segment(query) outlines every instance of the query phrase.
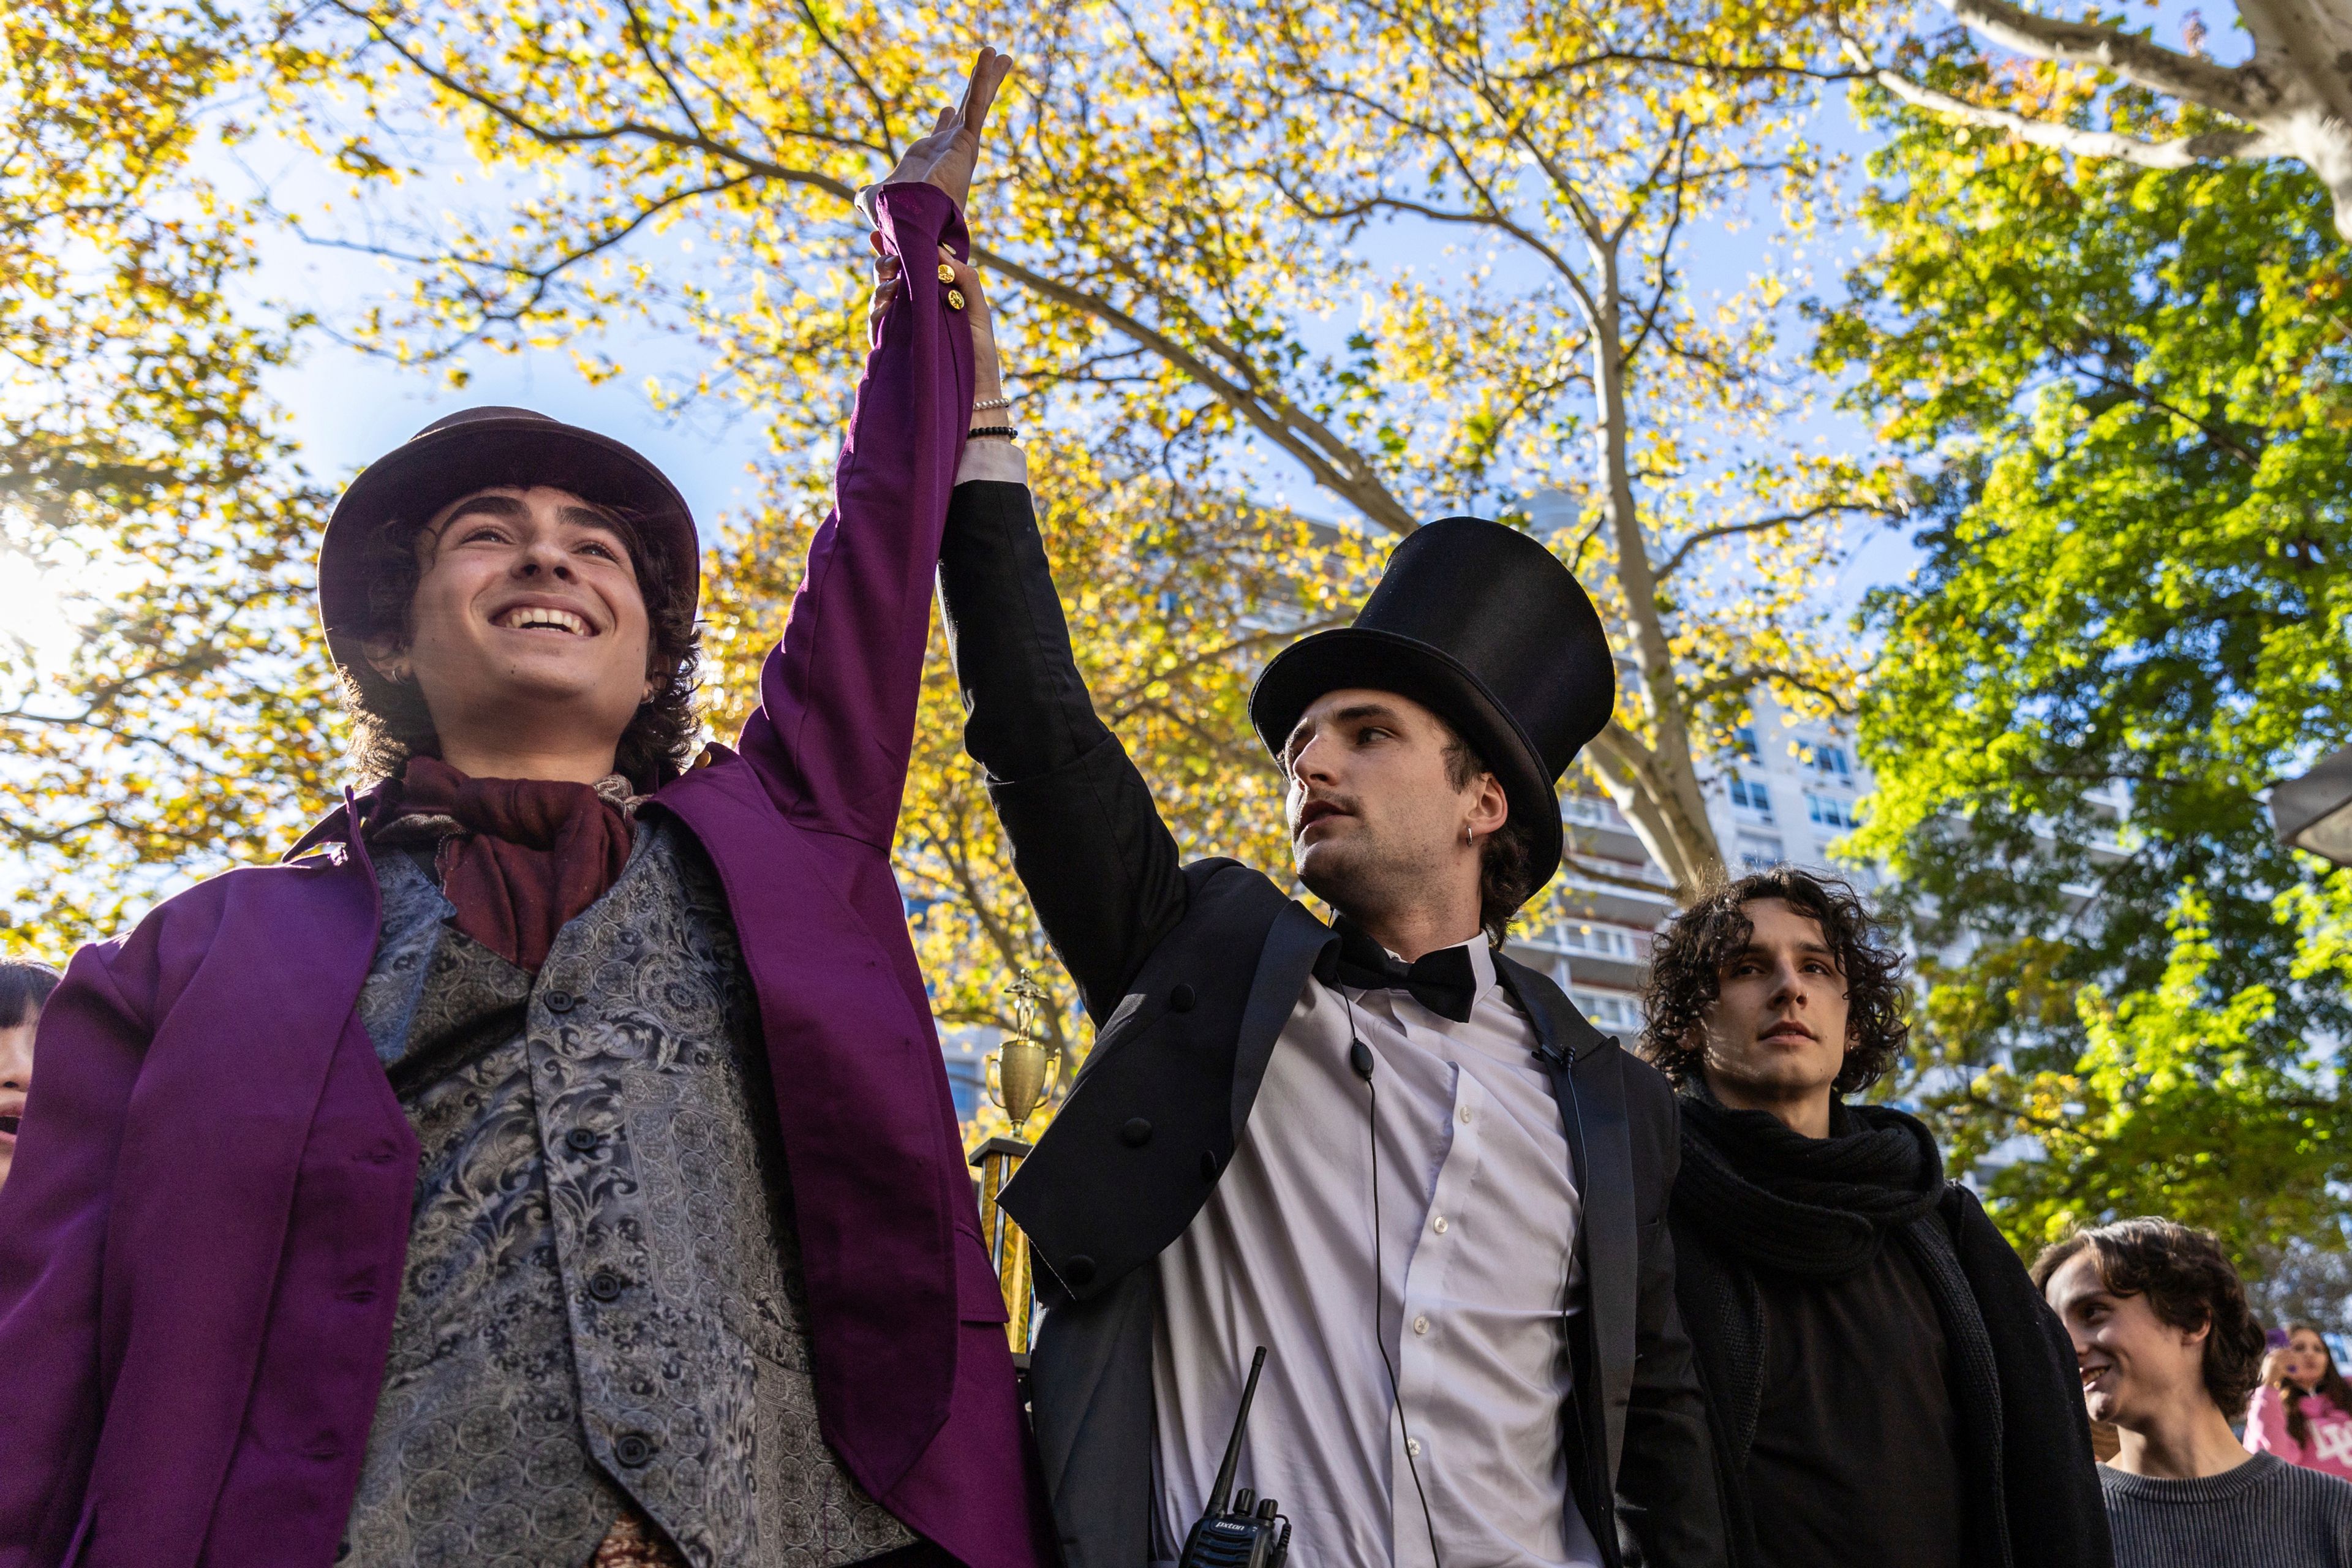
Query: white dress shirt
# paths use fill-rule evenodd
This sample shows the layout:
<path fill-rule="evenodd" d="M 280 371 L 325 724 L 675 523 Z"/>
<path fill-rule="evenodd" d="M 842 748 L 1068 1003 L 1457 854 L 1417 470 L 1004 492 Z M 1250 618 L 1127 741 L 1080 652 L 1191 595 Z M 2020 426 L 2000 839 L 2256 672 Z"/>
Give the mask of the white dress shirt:
<path fill-rule="evenodd" d="M 1402 1428 L 1446 1568 L 1598 1568 L 1599 1552 L 1570 1499 L 1561 1421 L 1572 1382 L 1564 1319 L 1581 1299 L 1574 1246 L 1580 1211 L 1559 1114 L 1528 1020 L 1498 981 L 1484 938 L 1467 944 L 1479 985 L 1470 1021 L 1455 1025 L 1398 990 L 1360 991 L 1308 981 L 1276 1043 L 1240 1144 L 1205 1207 L 1158 1260 L 1162 1302 L 1154 1344 L 1156 1561 L 1173 1562 L 1213 1488 L 1255 1346 L 1269 1348 L 1234 1483 L 1276 1499 L 1294 1527 L 1290 1561 L 1299 1568 L 1432 1568 L 1431 1546 Z M 1348 1060 L 1357 1037 L 1376 1057 L 1380 1236 L 1376 1288 L 1369 1091 Z M 1385 1344 L 1406 1419 L 1401 1426 L 1380 1351 Z"/>

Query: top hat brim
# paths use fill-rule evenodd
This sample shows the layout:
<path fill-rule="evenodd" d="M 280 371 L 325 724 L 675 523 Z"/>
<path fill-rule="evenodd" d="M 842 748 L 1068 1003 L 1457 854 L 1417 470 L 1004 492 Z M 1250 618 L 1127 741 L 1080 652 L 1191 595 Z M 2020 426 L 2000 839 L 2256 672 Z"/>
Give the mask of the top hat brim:
<path fill-rule="evenodd" d="M 592 503 L 631 512 L 646 547 L 661 552 L 671 579 L 693 585 L 692 604 L 698 605 L 700 552 L 690 509 L 677 488 L 648 460 L 619 440 L 541 416 L 520 413 L 473 419 L 429 429 L 368 466 L 341 497 L 325 531 L 319 561 L 319 611 L 331 653 L 340 666 L 362 657 L 364 642 L 376 632 L 370 611 L 369 540 L 394 517 L 421 521 L 467 495 L 498 487 L 547 485 L 567 489 Z"/>
<path fill-rule="evenodd" d="M 1496 774 L 1505 790 L 1511 817 L 1528 831 L 1531 892 L 1549 883 L 1562 858 L 1563 829 L 1551 773 L 1525 729 L 1463 663 L 1431 643 L 1392 632 L 1354 626 L 1320 632 L 1291 645 L 1269 662 L 1250 694 L 1250 718 L 1262 741 L 1278 759 L 1307 708 L 1330 691 L 1356 687 L 1394 692 L 1424 705 L 1453 727 Z"/>

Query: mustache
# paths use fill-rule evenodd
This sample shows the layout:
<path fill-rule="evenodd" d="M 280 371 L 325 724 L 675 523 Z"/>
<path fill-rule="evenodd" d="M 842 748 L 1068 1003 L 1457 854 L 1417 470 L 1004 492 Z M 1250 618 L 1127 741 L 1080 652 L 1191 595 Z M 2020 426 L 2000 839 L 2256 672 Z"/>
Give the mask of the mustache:
<path fill-rule="evenodd" d="M 1328 807 L 1334 812 L 1349 815 L 1360 815 L 1354 796 L 1332 793 L 1318 793 L 1303 797 L 1290 816 L 1290 826 L 1294 833 L 1302 826 L 1309 812 L 1318 807 Z"/>

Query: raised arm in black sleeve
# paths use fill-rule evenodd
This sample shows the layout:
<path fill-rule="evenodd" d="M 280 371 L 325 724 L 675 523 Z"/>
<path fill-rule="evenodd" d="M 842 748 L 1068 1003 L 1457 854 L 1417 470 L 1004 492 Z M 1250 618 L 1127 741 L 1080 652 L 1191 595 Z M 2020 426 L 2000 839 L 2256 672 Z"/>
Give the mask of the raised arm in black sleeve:
<path fill-rule="evenodd" d="M 1080 675 L 1025 485 L 971 480 L 953 490 L 939 567 L 940 605 L 967 718 L 965 748 L 986 770 L 989 790 L 1013 847 L 1015 868 L 1047 933 L 1097 1024 L 1107 1016 L 1144 960 L 1182 917 L 1187 898 L 1175 843 L 1158 815 L 1148 784 L 1095 711 Z"/>

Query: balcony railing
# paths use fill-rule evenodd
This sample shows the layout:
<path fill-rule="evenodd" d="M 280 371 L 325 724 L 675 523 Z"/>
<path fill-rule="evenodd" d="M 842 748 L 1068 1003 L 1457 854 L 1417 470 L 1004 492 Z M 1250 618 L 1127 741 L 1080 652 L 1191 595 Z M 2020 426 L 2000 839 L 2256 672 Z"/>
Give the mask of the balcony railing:
<path fill-rule="evenodd" d="M 1530 946 L 1571 956 L 1588 956 L 1636 964 L 1648 962 L 1654 933 L 1606 923 L 1568 921 L 1531 933 L 1523 940 Z"/>

